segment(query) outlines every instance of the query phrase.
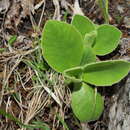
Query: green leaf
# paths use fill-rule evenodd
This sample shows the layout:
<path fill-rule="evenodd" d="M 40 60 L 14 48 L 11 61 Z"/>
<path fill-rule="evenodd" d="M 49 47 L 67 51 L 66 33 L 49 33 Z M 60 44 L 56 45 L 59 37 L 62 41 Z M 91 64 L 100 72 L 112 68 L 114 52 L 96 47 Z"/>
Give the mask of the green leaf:
<path fill-rule="evenodd" d="M 6 49 L 7 48 L 0 48 L 0 53 L 4 52 Z"/>
<path fill-rule="evenodd" d="M 93 51 L 90 47 L 86 47 L 84 51 L 83 57 L 82 58 L 80 66 L 81 65 L 82 66 L 89 63 L 96 62 L 96 56 Z"/>
<path fill-rule="evenodd" d="M 81 121 L 85 121 L 89 122 L 90 121 L 97 120 L 100 116 L 102 113 L 104 107 L 104 103 L 103 99 L 99 93 L 95 92 L 93 88 L 92 88 L 88 85 L 87 84 L 83 84 L 79 90 L 73 92 L 72 95 L 72 101 L 71 106 L 73 111 L 77 118 Z"/>
<path fill-rule="evenodd" d="M 90 33 L 91 31 L 95 30 L 95 26 L 92 21 L 88 18 L 84 16 L 80 15 L 79 16 L 78 14 L 74 16 L 72 20 L 72 25 L 74 25 L 78 31 L 82 34 L 83 37 L 83 39 L 86 33 Z"/>
<path fill-rule="evenodd" d="M 109 23 L 109 19 L 108 6 L 108 0 L 97 0 L 98 4 L 101 9 L 106 23 Z"/>
<path fill-rule="evenodd" d="M 18 102 L 20 102 L 21 96 L 21 94 L 17 92 L 13 93 L 12 94 L 13 98 Z"/>
<path fill-rule="evenodd" d="M 41 121 L 33 121 L 31 125 L 30 124 L 30 128 L 32 128 L 34 130 L 36 128 L 40 128 L 40 130 L 50 130 L 49 126 L 43 122 Z"/>
<path fill-rule="evenodd" d="M 71 25 L 64 22 L 57 21 L 53 20 L 49 20 L 46 24 L 43 31 L 42 40 L 41 44 L 42 44 L 43 55 L 45 59 L 52 68 L 59 72 L 63 72 L 64 70 L 78 66 L 79 66 L 83 53 L 83 40 L 81 34 Z"/>
<path fill-rule="evenodd" d="M 89 47 L 87 46 L 92 47 L 93 45 L 97 35 L 97 31 L 95 31 L 97 30 L 93 31 L 89 33 L 86 34 L 84 39 L 84 43 L 85 47 Z"/>
<path fill-rule="evenodd" d="M 97 92 L 95 92 L 95 109 L 93 110 L 95 110 L 93 114 L 93 118 L 96 119 L 98 119 L 102 113 L 104 109 L 104 101 L 102 96 L 101 98 L 101 95 Z"/>
<path fill-rule="evenodd" d="M 68 69 L 64 71 L 64 75 L 68 78 L 72 80 L 71 81 L 77 82 L 81 82 L 80 76 L 82 75 L 83 69 L 82 67 L 76 67 L 74 68 Z"/>
<path fill-rule="evenodd" d="M 24 125 L 21 121 L 18 120 L 20 119 L 18 119 L 11 114 L 6 112 L 5 110 L 1 109 L 0 110 L 0 115 L 2 115 L 7 118 L 15 122 L 19 125 L 25 126 Z"/>
<path fill-rule="evenodd" d="M 89 64 L 84 67 L 84 71 L 82 75 L 82 80 L 85 82 L 98 86 L 111 86 L 113 84 L 118 82 L 127 75 L 130 69 L 130 63 L 126 61 L 120 60 L 115 60 L 111 61 L 105 61 L 93 63 Z"/>
<path fill-rule="evenodd" d="M 36 128 L 41 128 L 41 130 L 50 130 L 50 129 L 45 123 L 38 121 L 40 122 L 36 121 L 38 122 L 33 122 L 33 124 L 29 124 L 29 125 L 24 124 L 18 119 L 11 114 L 6 112 L 5 110 L 1 109 L 0 110 L 0 115 L 2 115 L 11 120 L 18 124 L 20 126 L 24 128 L 28 128 L 28 130 L 32 129 L 33 127 L 33 129 Z"/>
<path fill-rule="evenodd" d="M 56 114 L 56 115 L 58 119 L 62 124 L 65 130 L 70 130 L 67 125 L 63 118 L 63 117 L 60 116 L 60 114 Z"/>
<path fill-rule="evenodd" d="M 96 55 L 105 55 L 113 51 L 114 50 L 115 50 L 119 43 L 120 37 L 121 39 L 121 34 L 122 34 L 120 30 L 115 27 L 111 25 L 104 24 L 104 25 L 99 26 L 97 29 L 97 35 L 95 43 L 93 47 L 93 51 L 94 50 Z"/>
<path fill-rule="evenodd" d="M 10 45 L 14 45 L 13 44 L 17 39 L 17 35 L 14 35 L 13 37 L 12 35 L 8 42 Z"/>

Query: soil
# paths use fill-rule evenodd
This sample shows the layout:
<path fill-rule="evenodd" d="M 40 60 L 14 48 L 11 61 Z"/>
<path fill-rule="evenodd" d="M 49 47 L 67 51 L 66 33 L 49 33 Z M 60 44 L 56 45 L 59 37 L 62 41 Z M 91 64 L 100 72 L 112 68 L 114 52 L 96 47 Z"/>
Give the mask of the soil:
<path fill-rule="evenodd" d="M 0 0 L 0 108 L 6 112 L 12 115 L 19 120 L 24 124 L 29 125 L 35 122 L 41 122 L 45 124 L 46 128 L 49 128 L 53 130 L 67 130 L 65 123 L 70 130 L 81 130 L 79 129 L 88 130 L 129 130 L 130 128 L 130 74 L 120 82 L 108 88 L 99 88 L 99 90 L 105 99 L 105 109 L 102 115 L 99 120 L 93 122 L 87 123 L 81 123 L 74 115 L 71 109 L 70 104 L 71 101 L 70 96 L 71 87 L 66 85 L 64 77 L 50 69 L 47 64 L 44 60 L 41 54 L 41 50 L 39 49 L 39 45 L 40 39 L 45 22 L 49 19 L 64 20 L 70 22 L 74 13 L 74 4 L 76 0 L 29 0 Z M 110 23 L 120 29 L 123 33 L 123 35 L 119 47 L 115 51 L 108 55 L 98 58 L 101 60 L 120 59 L 124 59 L 130 61 L 130 0 L 109 0 L 109 19 Z M 102 12 L 94 0 L 77 0 L 82 13 L 87 16 L 96 23 L 100 24 L 104 23 Z M 9 116 L 0 112 L 0 130 L 20 130 L 31 129 L 29 128 L 25 128 L 21 125 L 15 120 Z M 48 89 L 52 91 L 56 98 L 54 96 L 50 96 Z M 40 130 L 42 128 L 31 128 L 33 129 Z M 29 60 L 31 62 L 26 62 Z M 15 36 L 17 37 L 15 40 Z"/>

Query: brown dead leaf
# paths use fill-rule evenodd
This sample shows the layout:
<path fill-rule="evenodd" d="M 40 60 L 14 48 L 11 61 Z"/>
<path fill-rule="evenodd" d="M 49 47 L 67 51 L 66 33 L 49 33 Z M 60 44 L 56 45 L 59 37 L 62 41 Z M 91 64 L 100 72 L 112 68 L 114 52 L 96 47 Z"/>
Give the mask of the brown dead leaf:
<path fill-rule="evenodd" d="M 34 0 L 19 0 L 21 1 L 21 5 L 23 9 L 22 14 L 21 12 L 21 17 L 23 17 L 23 18 L 27 16 L 28 15 L 30 15 L 31 11 L 34 15 Z"/>
<path fill-rule="evenodd" d="M 40 0 L 38 4 L 37 2 L 39 1 L 36 2 L 35 0 L 35 8 L 34 6 L 35 10 L 36 10 L 40 8 L 43 4 L 44 2 L 45 4 L 45 0 Z"/>
<path fill-rule="evenodd" d="M 17 27 L 17 26 L 20 22 L 21 17 L 20 19 L 21 7 L 20 2 L 19 2 L 15 0 L 13 1 L 12 1 L 10 9 L 7 14 L 7 16 L 5 20 L 5 28 L 11 29 L 15 30 L 13 29 Z"/>
<path fill-rule="evenodd" d="M 60 20 L 60 16 L 61 18 L 60 13 L 60 8 L 59 1 L 57 0 L 53 0 L 53 3 L 55 7 L 55 11 L 54 14 L 53 19 Z"/>
<path fill-rule="evenodd" d="M 0 3 L 0 13 L 5 13 L 8 9 L 10 5 L 10 4 L 9 0 L 1 0 Z"/>
<path fill-rule="evenodd" d="M 13 0 L 11 4 L 10 9 L 7 14 L 7 17 L 5 19 L 5 28 L 12 29 L 15 31 L 17 31 L 17 26 L 22 22 L 21 19 L 24 18 L 32 13 L 34 13 L 34 0 Z"/>

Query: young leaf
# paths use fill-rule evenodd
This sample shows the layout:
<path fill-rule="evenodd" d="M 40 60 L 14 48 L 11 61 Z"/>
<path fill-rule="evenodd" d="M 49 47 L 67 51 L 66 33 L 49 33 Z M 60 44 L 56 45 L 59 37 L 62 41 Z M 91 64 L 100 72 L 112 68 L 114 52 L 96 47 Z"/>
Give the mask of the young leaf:
<path fill-rule="evenodd" d="M 72 101 L 71 106 L 73 111 L 77 118 L 81 121 L 85 121 L 89 122 L 90 121 L 97 120 L 99 118 L 102 113 L 104 107 L 104 103 L 103 99 L 100 94 L 95 92 L 93 88 L 92 88 L 88 85 L 87 84 L 83 84 L 79 90 L 73 92 L 72 95 Z"/>
<path fill-rule="evenodd" d="M 83 53 L 83 40 L 81 34 L 71 25 L 64 22 L 57 21 L 53 20 L 49 20 L 46 24 L 43 31 L 42 40 L 41 44 L 42 44 L 43 55 L 45 59 L 52 68 L 59 72 L 63 72 L 64 70 L 78 66 L 79 66 Z"/>
<path fill-rule="evenodd" d="M 78 14 L 74 16 L 72 20 L 72 23 L 81 34 L 82 34 L 83 37 L 83 39 L 86 33 L 90 33 L 90 32 L 95 30 L 95 26 L 92 21 L 88 18 L 84 16 L 78 15 Z"/>
<path fill-rule="evenodd" d="M 90 47 L 86 47 L 84 50 L 84 52 L 81 62 L 80 66 L 81 65 L 82 66 L 89 63 L 96 62 L 96 56 L 93 51 Z"/>
<path fill-rule="evenodd" d="M 82 75 L 82 80 L 85 82 L 98 86 L 111 86 L 113 84 L 118 82 L 127 75 L 130 69 L 130 63 L 126 61 L 120 60 L 115 60 L 111 61 L 105 61 L 93 63 L 89 64 L 84 67 L 84 71 Z"/>
<path fill-rule="evenodd" d="M 93 50 L 94 50 L 96 55 L 105 55 L 113 51 L 114 50 L 115 50 L 119 43 L 120 37 L 121 39 L 121 34 L 122 34 L 120 30 L 115 27 L 111 25 L 104 24 L 104 25 L 99 26 L 97 29 L 97 35 L 95 43 L 93 46 Z"/>
<path fill-rule="evenodd" d="M 73 81 L 77 82 L 81 82 L 80 76 L 82 75 L 83 69 L 82 67 L 76 67 L 74 68 L 68 69 L 64 71 L 64 75 Z"/>
<path fill-rule="evenodd" d="M 87 47 L 92 47 L 96 38 L 97 34 L 97 31 L 96 30 L 89 33 L 86 33 L 85 37 L 84 38 L 84 46 Z"/>

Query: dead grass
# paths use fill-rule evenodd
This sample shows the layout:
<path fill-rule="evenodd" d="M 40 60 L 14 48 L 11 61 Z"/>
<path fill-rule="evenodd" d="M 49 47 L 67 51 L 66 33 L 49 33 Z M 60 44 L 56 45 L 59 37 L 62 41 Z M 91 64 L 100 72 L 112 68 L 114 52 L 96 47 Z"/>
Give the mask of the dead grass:
<path fill-rule="evenodd" d="M 1 25 L 3 30 L 0 30 L 3 46 L 1 47 L 6 48 L 6 51 L 0 54 L 0 65 L 3 69 L 0 71 L 0 75 L 2 83 L 0 87 L 1 88 L 0 101 L 0 108 L 11 114 L 15 117 L 22 123 L 26 125 L 30 125 L 34 121 L 41 121 L 49 125 L 52 130 L 67 130 L 64 120 L 68 120 L 68 124 L 70 125 L 72 129 L 80 129 L 80 125 L 78 121 L 74 119 L 72 112 L 70 110 L 70 91 L 69 87 L 65 84 L 65 80 L 63 76 L 49 69 L 44 69 L 38 68 L 42 63 L 44 64 L 41 51 L 39 46 L 40 38 L 42 31 L 43 26 L 47 19 L 52 19 L 69 21 L 73 15 L 77 13 L 83 15 L 83 11 L 80 7 L 79 0 L 72 1 L 64 0 L 61 1 L 57 0 L 51 0 L 49 1 L 45 0 L 41 0 L 31 1 L 26 0 L 18 2 L 13 0 L 11 4 L 8 0 L 7 3 L 11 6 L 7 7 L 5 3 L 2 6 L 6 8 L 5 12 L 5 16 Z M 2 116 L 0 120 L 0 129 L 18 129 L 25 130 L 29 128 L 21 126 L 6 117 Z M 8 42 L 10 36 L 15 34 L 17 34 L 17 39 L 13 45 L 9 45 Z M 69 14 L 69 16 L 64 17 L 65 13 Z M 93 3 L 93 0 L 89 1 L 89 3 Z M 21 12 L 18 11 L 22 8 Z M 95 5 L 91 7 L 94 8 Z M 9 30 L 10 35 L 8 33 Z M 13 21 L 13 23 L 10 22 Z"/>
<path fill-rule="evenodd" d="M 71 1 L 73 0 L 28 0 L 11 0 L 13 1 L 5 0 L 1 0 L 0 3 L 0 109 L 5 110 L 5 112 L 9 113 L 19 120 L 23 124 L 31 126 L 34 121 L 41 122 L 46 124 L 53 130 L 67 130 L 66 123 L 72 130 L 89 129 L 88 125 L 84 123 L 80 124 L 75 118 L 70 108 L 70 96 L 71 90 L 65 82 L 63 75 L 55 72 L 48 67 L 43 59 L 42 54 L 40 47 L 40 39 L 42 32 L 43 27 L 46 21 L 50 19 L 62 20 L 70 22 L 73 15 L 77 13 L 83 15 L 84 13 L 88 16 L 95 21 L 102 22 L 102 16 L 99 10 L 96 6 L 95 0 L 83 0 L 79 2 L 79 0 Z M 24 127 L 6 116 L 7 115 L 0 115 L 0 130 L 28 130 L 29 128 Z M 92 128 L 95 130 L 102 124 L 105 126 L 104 122 L 98 120 Z M 16 40 L 11 46 L 8 42 L 11 36 L 18 35 Z"/>
<path fill-rule="evenodd" d="M 11 7 L 9 12 L 6 12 L 8 17 L 9 14 L 12 16 L 6 20 L 5 17 L 5 25 L 1 31 L 4 35 L 2 35 L 3 43 L 3 47 L 7 49 L 7 51 L 0 54 L 0 67 L 2 67 L 0 74 L 1 79 L 2 83 L 0 87 L 1 88 L 0 99 L 0 108 L 5 110 L 6 112 L 11 114 L 15 117 L 20 120 L 22 124 L 28 125 L 34 120 L 39 120 L 38 117 L 43 116 L 40 120 L 45 123 L 49 125 L 52 129 L 56 129 L 59 127 L 63 127 L 57 118 L 57 113 L 64 120 L 64 116 L 65 112 L 64 111 L 66 107 L 69 107 L 70 99 L 70 91 L 64 83 L 64 76 L 60 75 L 55 72 L 46 70 L 37 70 L 22 62 L 25 59 L 29 60 L 33 63 L 35 63 L 34 59 L 37 59 L 35 51 L 40 50 L 39 45 L 39 38 L 32 39 L 32 45 L 28 48 L 25 46 L 17 47 L 20 49 L 16 49 L 18 44 L 16 43 L 21 42 L 18 38 L 14 44 L 16 47 L 9 45 L 6 40 L 8 40 L 8 34 L 4 33 L 4 28 L 6 27 L 12 28 L 12 24 L 9 23 L 14 16 L 15 15 L 18 15 L 16 28 L 18 24 L 20 24 L 22 17 L 26 17 L 26 15 L 30 15 L 30 21 L 34 30 L 34 32 L 30 35 L 37 37 L 41 33 L 39 29 L 37 30 L 35 27 L 41 28 L 44 15 L 45 12 L 46 0 L 41 0 L 35 5 L 33 9 L 37 10 L 41 8 L 42 9 L 41 13 L 40 18 L 37 25 L 34 16 L 29 12 L 33 11 L 32 8 L 24 7 L 26 9 L 26 13 L 24 9 L 23 15 L 18 16 L 19 14 L 15 14 L 15 11 L 11 14 L 11 10 L 16 4 L 19 9 L 20 3 L 13 1 L 13 6 Z M 6 117 L 2 116 L 0 120 L 0 129 L 16 129 L 21 128 L 19 129 L 23 130 L 27 129 L 19 126 Z M 60 19 L 60 8 L 58 0 L 53 0 L 52 3 L 54 3 L 55 10 L 54 14 L 53 19 Z M 9 20 L 7 27 L 7 20 Z M 24 6 L 22 1 L 22 7 Z M 30 5 L 34 5 L 31 2 Z M 54 107 L 50 106 L 54 104 Z"/>

